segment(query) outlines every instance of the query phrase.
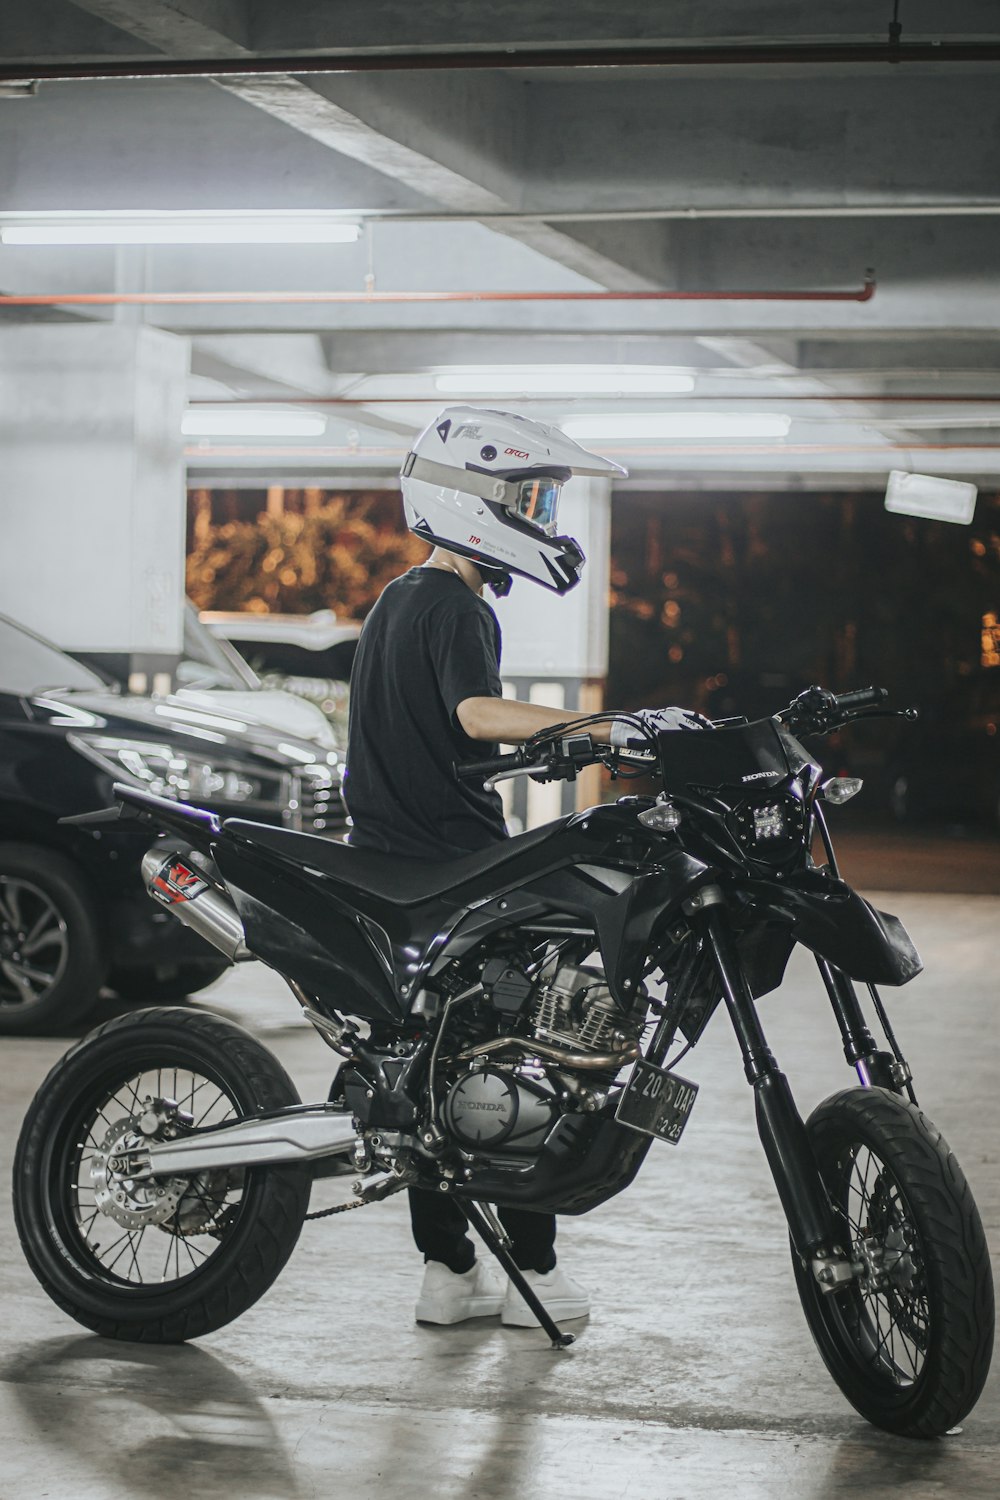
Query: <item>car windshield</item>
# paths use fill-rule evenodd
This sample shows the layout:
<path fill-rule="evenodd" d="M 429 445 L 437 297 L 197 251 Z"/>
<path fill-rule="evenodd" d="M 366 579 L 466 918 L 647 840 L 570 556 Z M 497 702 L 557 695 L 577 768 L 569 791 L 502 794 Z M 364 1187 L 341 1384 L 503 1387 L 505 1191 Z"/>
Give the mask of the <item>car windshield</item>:
<path fill-rule="evenodd" d="M 100 676 L 53 645 L 5 617 L 0 616 L 0 692 L 19 695 L 37 693 L 48 690 L 95 691 L 107 692 L 109 684 Z"/>
<path fill-rule="evenodd" d="M 242 656 L 230 643 L 214 636 L 200 620 L 194 607 L 189 604 L 185 607 L 184 622 L 183 656 L 174 674 L 178 687 L 193 689 L 215 689 L 256 690 L 260 688 L 260 681 Z"/>

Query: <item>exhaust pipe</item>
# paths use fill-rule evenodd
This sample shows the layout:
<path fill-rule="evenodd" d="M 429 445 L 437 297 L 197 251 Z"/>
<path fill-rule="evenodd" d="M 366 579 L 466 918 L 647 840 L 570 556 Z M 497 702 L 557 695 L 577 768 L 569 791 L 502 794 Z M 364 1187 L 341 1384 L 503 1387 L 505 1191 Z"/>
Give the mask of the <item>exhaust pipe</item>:
<path fill-rule="evenodd" d="M 145 855 L 140 866 L 148 894 L 158 903 L 167 907 L 185 925 L 191 928 L 234 963 L 251 960 L 255 956 L 247 949 L 242 921 L 233 903 L 212 886 L 208 880 L 185 859 L 176 854 L 165 854 L 154 846 Z"/>

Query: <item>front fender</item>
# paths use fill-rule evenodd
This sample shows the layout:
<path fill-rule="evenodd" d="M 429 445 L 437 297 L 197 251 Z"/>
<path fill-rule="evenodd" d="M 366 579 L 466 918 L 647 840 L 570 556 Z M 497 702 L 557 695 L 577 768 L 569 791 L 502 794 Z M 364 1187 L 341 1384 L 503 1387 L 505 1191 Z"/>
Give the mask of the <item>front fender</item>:
<path fill-rule="evenodd" d="M 921 972 L 923 965 L 903 925 L 895 916 L 878 911 L 844 882 L 819 869 L 808 869 L 774 882 L 763 880 L 742 882 L 740 889 L 755 909 L 790 924 L 796 940 L 856 981 L 899 987 Z"/>

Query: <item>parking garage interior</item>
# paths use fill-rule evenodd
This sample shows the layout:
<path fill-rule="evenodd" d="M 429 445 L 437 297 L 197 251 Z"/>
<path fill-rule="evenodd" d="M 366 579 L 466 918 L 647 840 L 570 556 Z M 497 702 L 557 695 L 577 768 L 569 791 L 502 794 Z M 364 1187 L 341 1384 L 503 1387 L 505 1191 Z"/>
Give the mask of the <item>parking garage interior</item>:
<path fill-rule="evenodd" d="M 499 600 L 504 694 L 569 715 L 683 703 L 713 720 L 766 720 L 814 683 L 836 694 L 875 685 L 917 716 L 856 725 L 812 745 L 826 776 L 865 786 L 829 815 L 846 881 L 908 929 L 925 971 L 886 1000 L 923 1106 L 966 1170 L 994 1260 L 1000 1239 L 995 934 L 1000 896 L 1000 25 L 986 0 L 809 8 L 785 3 L 401 5 L 375 0 L 9 0 L 0 17 L 0 1115 L 5 1181 L 23 1119 L 51 1067 L 94 1027 L 157 1004 L 240 1024 L 279 1057 L 303 1100 L 326 1100 L 338 1062 L 272 964 L 231 964 L 148 899 L 137 871 L 146 844 L 58 821 L 107 806 L 113 782 L 339 843 L 349 827 L 343 788 L 351 665 L 363 623 L 386 584 L 430 555 L 402 515 L 400 468 L 445 407 L 511 412 L 555 427 L 624 472 L 569 480 L 559 519 L 588 557 L 579 586 L 562 597 L 521 579 Z M 968 1416 L 929 1442 L 876 1430 L 849 1404 L 824 1369 L 798 1304 L 783 1220 L 732 1035 L 720 1013 L 684 1067 L 701 1094 L 680 1147 L 657 1142 L 630 1192 L 560 1223 L 560 1259 L 589 1290 L 593 1309 L 571 1349 L 486 1318 L 448 1329 L 413 1323 L 420 1272 L 401 1199 L 308 1224 L 282 1277 L 245 1315 L 193 1342 L 126 1343 L 79 1327 L 30 1274 L 7 1195 L 0 1216 L 4 1317 L 0 1340 L 0 1492 L 29 1500 L 70 1489 L 84 1500 L 205 1496 L 594 1497 L 791 1496 L 827 1500 L 893 1486 L 915 1497 L 995 1494 L 1000 1473 L 1000 1389 L 994 1372 Z M 804 1113 L 850 1081 L 811 956 L 801 946 L 760 1012 Z M 508 830 L 518 835 L 658 788 L 586 767 L 573 780 L 503 784 Z M 310 1210 L 344 1206 L 348 1179 L 316 1176 Z"/>

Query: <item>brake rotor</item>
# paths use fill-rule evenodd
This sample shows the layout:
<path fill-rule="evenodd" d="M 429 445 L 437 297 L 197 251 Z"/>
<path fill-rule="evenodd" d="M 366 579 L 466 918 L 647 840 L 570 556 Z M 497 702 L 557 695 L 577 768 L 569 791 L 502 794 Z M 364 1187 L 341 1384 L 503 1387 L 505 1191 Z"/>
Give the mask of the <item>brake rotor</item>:
<path fill-rule="evenodd" d="M 111 1125 L 103 1140 L 90 1156 L 90 1173 L 98 1209 L 126 1230 L 162 1224 L 173 1216 L 190 1183 L 188 1178 L 136 1178 L 128 1174 L 130 1158 L 149 1144 L 149 1100 L 143 1113 L 125 1117 Z"/>

